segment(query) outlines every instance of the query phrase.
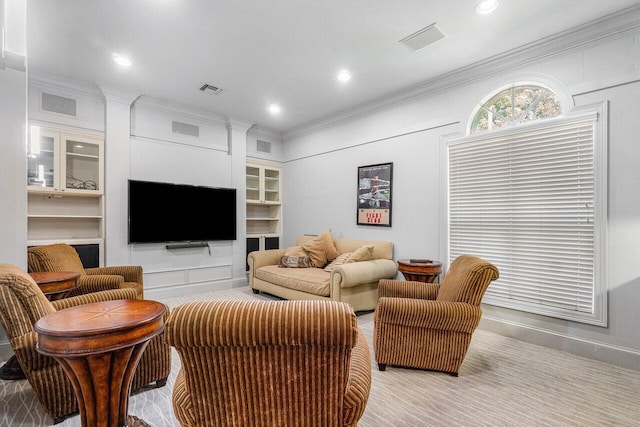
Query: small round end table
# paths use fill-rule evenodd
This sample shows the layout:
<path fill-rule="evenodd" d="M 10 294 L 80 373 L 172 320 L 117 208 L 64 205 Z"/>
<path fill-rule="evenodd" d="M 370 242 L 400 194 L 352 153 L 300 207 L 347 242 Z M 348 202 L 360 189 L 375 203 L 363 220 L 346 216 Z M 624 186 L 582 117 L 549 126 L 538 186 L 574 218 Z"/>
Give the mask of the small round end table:
<path fill-rule="evenodd" d="M 51 313 L 39 319 L 34 328 L 38 335 L 37 352 L 57 359 L 70 380 L 76 393 L 83 427 L 96 427 L 149 426 L 142 419 L 128 415 L 128 403 L 132 380 L 139 361 L 150 339 L 164 331 L 163 315 L 166 309 L 164 304 L 149 300 L 111 300 L 75 306 Z"/>
<path fill-rule="evenodd" d="M 426 283 L 434 283 L 438 279 L 441 272 L 442 263 L 440 262 L 426 259 L 402 259 L 397 261 L 398 263 L 398 269 L 403 275 L 407 281 L 416 281 Z"/>

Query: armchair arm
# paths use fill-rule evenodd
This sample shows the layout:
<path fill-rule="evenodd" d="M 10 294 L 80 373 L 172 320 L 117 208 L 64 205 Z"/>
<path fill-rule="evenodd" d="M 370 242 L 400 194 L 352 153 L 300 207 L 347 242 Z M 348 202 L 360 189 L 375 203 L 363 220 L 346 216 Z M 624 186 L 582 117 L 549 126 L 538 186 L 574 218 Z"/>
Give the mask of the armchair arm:
<path fill-rule="evenodd" d="M 409 281 L 390 279 L 383 279 L 379 280 L 378 297 L 390 297 L 409 298 L 429 300 L 435 300 L 437 296 L 439 285 L 431 283 L 425 283 L 414 281 Z"/>
<path fill-rule="evenodd" d="M 285 249 L 269 249 L 271 250 L 254 251 L 250 253 L 247 258 L 251 272 L 258 268 L 267 265 L 275 265 L 279 264 L 280 260 L 285 253 Z"/>
<path fill-rule="evenodd" d="M 24 372 L 29 372 L 47 367 L 55 365 L 57 363 L 54 358 L 42 355 L 36 351 L 36 344 L 38 340 L 38 335 L 34 330 L 25 334 L 15 337 L 11 339 L 11 346 Z"/>
<path fill-rule="evenodd" d="M 115 266 L 103 267 L 89 268 L 85 269 L 86 275 L 113 275 L 122 276 L 126 282 L 134 282 L 142 284 L 143 282 L 143 270 L 142 266 L 128 265 L 124 266 Z"/>
<path fill-rule="evenodd" d="M 125 280 L 124 280 L 123 276 L 115 275 L 85 275 L 80 276 L 78 279 L 78 284 L 80 288 L 80 293 L 84 294 L 108 290 L 120 289 Z"/>
<path fill-rule="evenodd" d="M 249 284 L 251 288 L 253 288 L 255 273 L 258 268 L 268 265 L 278 265 L 285 252 L 285 249 L 269 249 L 271 250 L 254 251 L 249 253 L 247 257 L 247 262 L 249 266 Z"/>
<path fill-rule="evenodd" d="M 371 385 L 371 359 L 368 344 L 362 330 L 358 327 L 358 335 L 357 342 L 352 351 L 349 378 L 344 400 L 344 420 L 343 425 L 350 426 L 355 425 L 364 412 L 370 391 Z"/>
<path fill-rule="evenodd" d="M 369 261 L 354 262 L 348 264 L 344 264 L 332 270 L 330 282 L 332 287 L 336 284 L 342 288 L 348 288 L 368 283 L 377 283 L 381 279 L 388 279 L 395 276 L 398 268 L 394 260 L 387 259 L 376 259 Z"/>
<path fill-rule="evenodd" d="M 380 297 L 375 312 L 375 321 L 381 324 L 389 324 L 404 325 L 417 328 L 433 329 L 454 332 L 472 333 L 478 325 L 482 314 L 480 307 L 462 302 L 453 302 L 413 299 L 408 298 Z"/>
<path fill-rule="evenodd" d="M 136 299 L 136 291 L 131 288 L 125 288 L 123 289 L 116 289 L 90 293 L 62 299 L 51 302 L 56 310 L 60 310 L 71 307 L 95 302 L 122 299 Z"/>

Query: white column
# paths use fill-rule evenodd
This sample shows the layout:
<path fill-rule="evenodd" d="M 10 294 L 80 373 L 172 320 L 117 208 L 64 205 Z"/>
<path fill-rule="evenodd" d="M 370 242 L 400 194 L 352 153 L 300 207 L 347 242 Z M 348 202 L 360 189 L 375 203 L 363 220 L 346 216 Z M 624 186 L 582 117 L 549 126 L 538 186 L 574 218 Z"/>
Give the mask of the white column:
<path fill-rule="evenodd" d="M 14 264 L 26 269 L 27 226 L 26 159 L 27 96 L 26 49 L 26 2 L 15 0 L 0 0 L 0 50 L 0 98 L 2 106 L 0 110 L 0 130 L 2 137 L 2 153 L 0 164 L 0 239 L 0 262 Z"/>
<path fill-rule="evenodd" d="M 0 42 L 0 49 L 4 48 L 0 53 L 0 134 L 2 135 L 0 165 L 0 263 L 13 264 L 27 270 L 27 204 L 26 179 L 27 175 L 26 158 L 27 92 L 27 74 L 25 69 L 26 55 L 26 2 L 20 1 L 5 0 L 0 2 L 0 33 L 5 37 Z M 13 353 L 3 329 L 0 327 L 0 360 L 6 361 Z"/>
<path fill-rule="evenodd" d="M 252 125 L 252 123 L 231 119 L 227 119 L 227 125 L 229 140 L 229 153 L 232 159 L 231 176 L 232 185 L 236 190 L 237 234 L 237 238 L 233 245 L 232 266 L 234 283 L 246 284 L 246 171 L 246 159 L 247 131 Z"/>
<path fill-rule="evenodd" d="M 131 264 L 129 247 L 127 241 L 127 183 L 130 176 L 130 141 L 131 105 L 141 95 L 134 93 L 100 85 L 101 89 L 106 101 L 105 112 L 105 207 L 105 266 Z"/>

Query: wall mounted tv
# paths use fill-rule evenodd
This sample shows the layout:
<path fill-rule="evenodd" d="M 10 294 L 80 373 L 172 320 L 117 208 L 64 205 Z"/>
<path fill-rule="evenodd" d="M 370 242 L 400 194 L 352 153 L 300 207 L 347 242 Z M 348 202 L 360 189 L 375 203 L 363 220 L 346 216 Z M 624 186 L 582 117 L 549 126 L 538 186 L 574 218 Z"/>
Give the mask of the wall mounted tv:
<path fill-rule="evenodd" d="M 135 180 L 128 180 L 128 243 L 197 242 L 227 240 L 236 240 L 236 188 L 224 188 Z"/>

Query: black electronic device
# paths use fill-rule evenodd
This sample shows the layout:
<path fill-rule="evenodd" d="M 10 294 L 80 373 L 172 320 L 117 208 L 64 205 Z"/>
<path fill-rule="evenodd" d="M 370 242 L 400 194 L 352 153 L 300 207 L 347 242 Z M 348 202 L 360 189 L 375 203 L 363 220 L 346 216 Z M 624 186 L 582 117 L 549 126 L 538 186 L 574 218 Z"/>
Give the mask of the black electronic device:
<path fill-rule="evenodd" d="M 128 180 L 128 243 L 202 242 L 207 241 L 236 240 L 236 189 L 232 188 L 213 187 L 137 180 Z"/>

